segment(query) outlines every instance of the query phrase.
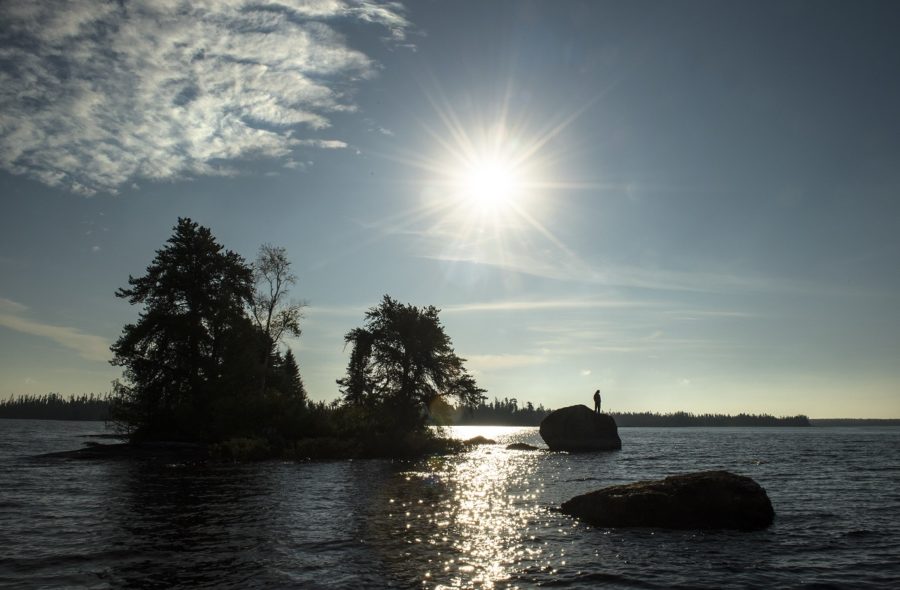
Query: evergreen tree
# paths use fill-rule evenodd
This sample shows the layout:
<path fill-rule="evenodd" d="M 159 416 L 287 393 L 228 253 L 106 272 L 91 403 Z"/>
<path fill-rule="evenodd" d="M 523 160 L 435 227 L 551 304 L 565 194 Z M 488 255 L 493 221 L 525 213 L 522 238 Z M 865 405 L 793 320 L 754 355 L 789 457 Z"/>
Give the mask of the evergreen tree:
<path fill-rule="evenodd" d="M 454 397 L 466 406 L 477 404 L 483 397 L 484 390 L 479 388 L 463 366 L 464 360 L 455 354 L 451 342 L 439 320 L 439 310 L 432 306 L 421 308 L 398 302 L 385 294 L 380 306 L 371 308 L 366 314 L 365 327 L 352 330 L 345 336 L 345 341 L 354 344 L 347 377 L 339 382 L 343 388 L 345 400 L 354 404 L 366 403 L 377 404 L 384 408 L 397 430 L 414 430 L 423 428 L 430 404 L 443 397 Z"/>
<path fill-rule="evenodd" d="M 345 334 L 345 345 L 352 344 L 350 359 L 348 364 L 346 377 L 336 380 L 346 404 L 371 406 L 375 400 L 374 391 L 374 382 L 370 360 L 374 337 L 371 332 L 363 328 L 356 328 Z"/>
<path fill-rule="evenodd" d="M 284 389 L 283 393 L 294 399 L 304 401 L 306 400 L 306 392 L 294 354 L 289 348 L 283 358 L 280 369 L 283 376 L 284 385 Z"/>
<path fill-rule="evenodd" d="M 126 325 L 121 336 L 111 348 L 114 355 L 111 364 L 124 367 L 124 381 L 115 383 L 114 418 L 137 436 L 151 437 L 163 435 L 203 439 L 213 396 L 222 393 L 221 386 L 234 378 L 229 369 L 248 348 L 245 338 L 255 333 L 244 313 L 253 296 L 253 272 L 241 257 L 218 244 L 209 230 L 186 218 L 179 218 L 173 234 L 148 267 L 143 277 L 129 277 L 129 286 L 118 290 L 115 295 L 143 308 L 136 323 Z M 250 349 L 255 353 L 258 349 L 251 339 Z"/>

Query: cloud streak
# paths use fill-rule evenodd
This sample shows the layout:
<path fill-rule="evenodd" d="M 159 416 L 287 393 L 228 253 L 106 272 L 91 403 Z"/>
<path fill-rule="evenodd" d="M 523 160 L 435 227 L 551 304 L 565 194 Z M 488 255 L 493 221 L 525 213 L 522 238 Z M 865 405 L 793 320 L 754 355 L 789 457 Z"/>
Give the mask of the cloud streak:
<path fill-rule="evenodd" d="M 542 233 L 516 223 L 515 219 L 498 220 L 499 231 L 468 233 L 463 222 L 450 214 L 431 223 L 433 217 L 441 217 L 426 210 L 403 213 L 376 223 L 360 223 L 365 229 L 375 231 L 381 236 L 398 236 L 414 242 L 415 257 L 451 265 L 470 266 L 576 284 L 688 294 L 692 293 L 723 294 L 741 292 L 773 292 L 798 295 L 821 292 L 826 287 L 831 292 L 856 293 L 853 289 L 838 288 L 787 277 L 773 277 L 758 273 L 736 272 L 725 267 L 715 269 L 647 267 L 632 264 L 586 259 L 555 238 L 549 239 Z"/>
<path fill-rule="evenodd" d="M 109 342 L 101 337 L 85 333 L 75 328 L 43 323 L 26 317 L 27 307 L 11 300 L 0 298 L 0 325 L 21 333 L 46 338 L 62 346 L 78 353 L 82 358 L 92 361 L 107 361 L 111 356 L 109 349 Z"/>
<path fill-rule="evenodd" d="M 541 278 L 575 283 L 658 291 L 690 293 L 785 292 L 800 294 L 822 290 L 820 286 L 796 280 L 781 278 L 776 279 L 758 275 L 743 275 L 725 272 L 716 272 L 689 270 L 670 270 L 619 265 L 592 266 L 572 255 L 554 252 L 555 256 L 543 253 L 505 251 L 501 255 L 486 248 L 482 252 L 471 246 L 467 253 L 451 253 L 442 250 L 417 256 L 446 263 L 479 265 Z"/>
<path fill-rule="evenodd" d="M 586 309 L 633 308 L 641 308 L 652 307 L 657 304 L 646 302 L 621 300 L 613 299 L 546 299 L 542 300 L 514 300 L 483 302 L 477 302 L 445 306 L 441 308 L 443 313 L 510 312 L 529 312 L 549 310 Z"/>
<path fill-rule="evenodd" d="M 495 355 L 485 354 L 480 355 L 471 355 L 465 358 L 467 366 L 477 374 L 496 371 L 539 365 L 547 363 L 549 359 L 546 355 L 520 354 L 499 354 Z"/>
<path fill-rule="evenodd" d="M 222 0 L 151 0 L 122 3 L 90 0 L 11 2 L 0 7 L 0 168 L 80 193 L 116 192 L 120 186 L 136 179 L 164 180 L 236 173 L 235 161 L 251 158 L 285 158 L 300 149 L 339 149 L 347 146 L 341 139 L 317 137 L 335 113 L 355 110 L 351 94 L 354 84 L 377 74 L 377 65 L 368 56 L 350 46 L 334 27 L 341 22 L 363 22 L 387 31 L 391 42 L 403 41 L 409 24 L 399 3 L 377 4 L 361 0 L 280 1 Z"/>

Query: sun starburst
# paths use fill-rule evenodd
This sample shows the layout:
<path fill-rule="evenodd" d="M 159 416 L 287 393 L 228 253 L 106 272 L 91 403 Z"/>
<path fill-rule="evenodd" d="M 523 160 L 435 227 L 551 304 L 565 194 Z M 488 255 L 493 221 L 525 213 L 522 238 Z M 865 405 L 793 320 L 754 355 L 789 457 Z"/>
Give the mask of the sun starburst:
<path fill-rule="evenodd" d="M 421 241 L 419 255 L 449 261 L 486 264 L 527 273 L 534 260 L 571 261 L 578 258 L 550 229 L 553 215 L 560 205 L 560 193 L 574 185 L 554 180 L 554 170 L 561 157 L 551 146 L 552 141 L 578 116 L 577 112 L 537 127 L 530 125 L 527 118 L 513 119 L 507 103 L 501 103 L 492 116 L 463 118 L 448 103 L 431 96 L 435 118 L 424 128 L 431 145 L 424 144 L 422 151 L 383 155 L 419 170 L 417 182 L 419 201 L 415 207 L 395 214 L 381 222 L 386 231 L 418 236 Z"/>

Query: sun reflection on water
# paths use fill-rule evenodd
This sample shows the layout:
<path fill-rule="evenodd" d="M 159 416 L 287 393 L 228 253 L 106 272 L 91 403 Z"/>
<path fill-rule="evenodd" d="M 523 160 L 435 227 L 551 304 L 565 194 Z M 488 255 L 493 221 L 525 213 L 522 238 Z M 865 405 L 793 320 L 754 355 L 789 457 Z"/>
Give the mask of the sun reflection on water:
<path fill-rule="evenodd" d="M 518 562 L 522 550 L 521 541 L 536 507 L 535 502 L 536 496 L 530 488 L 528 478 L 533 457 L 525 458 L 506 452 L 483 447 L 456 467 L 455 520 L 457 535 L 455 548 L 460 556 L 459 575 L 453 582 L 455 587 L 476 585 L 491 589 L 497 581 L 507 580 L 510 576 L 510 568 Z M 510 488 L 515 488 L 522 493 L 511 493 Z"/>
<path fill-rule="evenodd" d="M 403 472 L 387 500 L 389 533 L 388 545 L 396 548 L 402 538 L 400 555 L 385 556 L 404 574 L 404 578 L 428 588 L 516 588 L 514 577 L 525 563 L 535 564 L 541 560 L 542 550 L 529 531 L 544 511 L 538 504 L 542 484 L 532 481 L 532 472 L 541 454 L 505 450 L 504 445 L 486 445 L 456 457 L 430 459 L 421 470 Z M 479 431 L 483 437 L 492 433 Z"/>

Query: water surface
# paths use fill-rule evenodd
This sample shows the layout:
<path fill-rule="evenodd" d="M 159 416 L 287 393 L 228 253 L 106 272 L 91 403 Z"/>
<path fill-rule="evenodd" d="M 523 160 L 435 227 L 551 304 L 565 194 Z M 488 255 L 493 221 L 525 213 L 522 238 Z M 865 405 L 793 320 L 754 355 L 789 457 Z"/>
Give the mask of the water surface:
<path fill-rule="evenodd" d="M 0 420 L 0 548 L 0 584 L 11 587 L 168 588 L 381 588 L 590 588 L 601 584 L 639 588 L 702 587 L 900 587 L 900 428 L 621 428 L 622 451 L 579 455 L 504 450 L 510 441 L 543 445 L 534 428 L 457 427 L 453 434 L 466 439 L 479 433 L 502 442 L 455 456 L 409 462 L 363 461 L 193 466 L 122 461 L 90 462 L 35 458 L 38 453 L 75 448 L 85 440 L 79 436 L 103 430 L 99 423 Z M 605 486 L 704 469 L 726 469 L 752 477 L 767 489 L 776 511 L 775 525 L 754 533 L 595 529 L 552 510 L 569 497 Z"/>

